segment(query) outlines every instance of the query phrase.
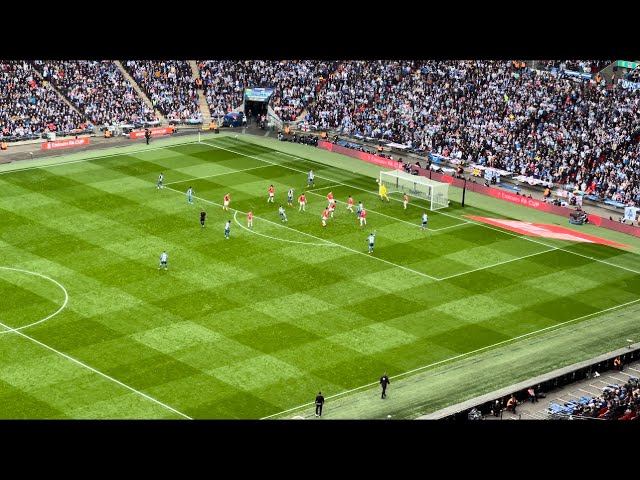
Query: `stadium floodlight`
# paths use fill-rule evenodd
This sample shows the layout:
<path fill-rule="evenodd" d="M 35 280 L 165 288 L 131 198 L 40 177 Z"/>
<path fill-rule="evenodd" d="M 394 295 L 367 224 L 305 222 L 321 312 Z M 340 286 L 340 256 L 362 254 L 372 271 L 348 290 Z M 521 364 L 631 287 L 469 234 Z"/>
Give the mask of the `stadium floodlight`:
<path fill-rule="evenodd" d="M 379 182 L 387 187 L 390 193 L 395 192 L 405 193 L 408 195 L 426 199 L 430 202 L 430 210 L 438 210 L 449 206 L 448 192 L 449 184 L 435 181 L 423 176 L 412 175 L 400 170 L 391 170 L 389 171 L 380 171 Z"/>

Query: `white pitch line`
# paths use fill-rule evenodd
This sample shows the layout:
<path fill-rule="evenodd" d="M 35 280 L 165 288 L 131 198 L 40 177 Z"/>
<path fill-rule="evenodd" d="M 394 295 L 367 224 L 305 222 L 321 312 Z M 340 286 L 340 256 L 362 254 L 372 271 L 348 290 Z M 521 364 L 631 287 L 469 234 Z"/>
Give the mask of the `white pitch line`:
<path fill-rule="evenodd" d="M 438 365 L 462 358 L 489 349 L 527 337 L 552 329 L 590 317 L 636 303 L 640 302 L 640 298 L 635 300 L 612 307 L 550 326 L 505 340 L 464 353 L 404 372 L 389 378 L 397 379 Z M 363 390 L 378 385 L 378 382 L 371 383 L 348 390 L 324 398 L 328 399 L 335 398 L 361 390 Z M 313 401 L 312 403 L 297 406 L 262 418 L 267 419 L 304 408 L 308 408 L 309 405 L 313 405 Z"/>
<path fill-rule="evenodd" d="M 487 266 L 481 267 L 463 272 L 439 278 L 438 280 L 441 281 L 453 278 L 475 272 L 495 267 L 501 265 L 535 256 L 556 250 L 558 248 L 552 248 L 547 250 L 543 251 L 504 261 L 492 264 Z"/>
<path fill-rule="evenodd" d="M 66 306 L 68 302 L 69 298 L 68 292 L 64 286 L 57 281 L 45 275 L 27 270 L 9 267 L 4 267 L 0 266 L 0 270 L 16 271 L 33 275 L 46 279 L 58 286 L 63 292 L 65 297 L 64 301 L 62 305 L 58 310 L 44 318 L 38 321 L 20 327 L 14 328 L 10 328 L 9 330 L 1 331 L 0 330 L 0 334 L 11 333 L 16 331 L 25 329 L 32 326 L 42 323 L 52 318 L 62 311 Z"/>
<path fill-rule="evenodd" d="M 337 185 L 332 185 L 325 187 L 319 187 L 307 190 L 305 191 L 308 192 L 314 192 L 318 190 L 329 189 L 340 186 L 345 186 L 342 184 L 335 184 Z M 321 178 L 320 176 L 319 178 Z"/>
<path fill-rule="evenodd" d="M 374 213 L 394 220 L 400 222 L 405 223 L 414 227 L 421 227 L 421 224 L 409 222 L 405 220 L 400 219 L 396 217 L 385 214 L 381 212 L 370 209 L 367 209 L 367 212 Z M 307 191 L 307 192 L 317 196 L 324 197 L 326 198 L 326 196 L 311 191 Z M 347 202 L 339 200 L 336 200 L 336 203 L 341 204 L 347 204 Z M 460 225 L 455 225 L 458 226 Z"/>
<path fill-rule="evenodd" d="M 238 170 L 231 171 L 215 174 L 199 177 L 191 178 L 183 180 L 166 183 L 163 183 L 163 186 L 175 184 L 188 182 L 196 180 L 205 179 L 219 176 L 228 175 L 248 171 L 265 168 L 269 168 L 274 165 L 264 165 L 262 166 L 254 167 Z"/>
<path fill-rule="evenodd" d="M 83 367 L 106 378 L 131 391 L 138 394 L 151 401 L 187 419 L 191 420 L 192 418 L 170 406 L 128 385 L 72 357 L 20 331 L 14 330 L 14 333 L 27 339 Z M 1 323 L 0 325 L 6 328 L 11 328 Z"/>
<path fill-rule="evenodd" d="M 528 241 L 540 244 L 549 247 L 554 246 L 525 236 L 516 234 L 505 229 L 500 229 L 478 221 L 464 220 L 454 215 L 439 211 L 434 213 L 436 213 L 460 220 L 516 237 Z M 553 247 L 559 250 L 598 262 L 639 274 L 640 272 L 615 264 L 589 256 L 568 250 L 563 247 Z M 202 142 L 207 145 L 236 154 L 245 156 L 286 168 L 303 173 L 304 171 L 285 165 L 280 164 L 254 156 L 246 154 L 208 143 Z M 375 195 L 377 194 L 372 191 L 335 181 L 335 180 L 317 175 L 315 176 L 319 178 L 323 178 L 354 189 L 359 190 Z M 392 197 L 392 200 L 400 202 L 401 201 Z"/>
<path fill-rule="evenodd" d="M 640 373 L 640 370 L 636 369 L 632 367 L 627 367 L 631 370 L 633 370 L 639 373 Z"/>
<path fill-rule="evenodd" d="M 610 374 L 610 378 L 612 378 L 618 381 L 623 383 L 623 384 L 627 382 L 627 379 L 621 379 L 615 376 L 611 375 Z"/>
<path fill-rule="evenodd" d="M 433 232 L 437 231 L 444 230 L 457 227 L 469 225 L 469 224 L 473 225 L 473 223 L 471 222 L 463 222 L 465 223 L 461 223 L 445 227 L 443 227 L 435 229 L 431 228 L 428 228 L 429 231 L 433 231 Z"/>
<path fill-rule="evenodd" d="M 305 173 L 305 171 L 283 164 L 260 158 L 252 155 L 246 154 L 208 143 L 201 142 L 212 147 L 227 151 L 265 162 L 270 164 L 302 173 Z M 320 190 L 328 188 L 333 188 L 337 186 L 343 186 L 366 192 L 374 195 L 378 195 L 375 192 L 343 183 L 329 178 L 316 175 L 316 177 L 335 182 L 335 184 L 328 187 L 320 187 L 310 190 L 306 190 L 316 195 L 323 196 L 314 192 Z M 410 222 L 378 212 L 371 210 L 367 210 L 380 215 L 386 216 L 395 220 L 419 227 L 420 226 Z M 455 227 L 466 224 L 470 224 L 483 225 L 464 219 L 453 217 L 462 222 L 461 224 L 456 224 Z M 398 202 L 402 201 L 391 197 L 391 200 Z M 451 228 L 455 226 L 448 226 L 440 229 Z M 347 203 L 342 201 L 337 201 L 337 203 Z M 284 152 L 275 152 L 279 154 Z M 301 157 L 293 157 L 297 159 Z M 439 214 L 443 212 L 435 212 Z M 434 231 L 436 229 L 428 229 Z"/>
<path fill-rule="evenodd" d="M 192 140 L 163 146 L 153 147 L 146 149 L 127 152 L 119 152 L 70 161 L 54 163 L 46 165 L 26 167 L 22 168 L 0 171 L 0 174 L 6 174 L 15 172 L 19 172 L 37 169 L 41 169 L 67 165 L 71 164 L 87 162 L 89 161 L 117 156 L 122 156 L 148 152 L 156 150 L 165 149 L 169 147 L 184 145 L 195 144 L 199 142 L 195 140 Z M 50 157 L 45 157 L 52 159 L 67 155 L 57 155 Z M 118 147 L 110 147 L 114 149 Z"/>
<path fill-rule="evenodd" d="M 496 231 L 528 241 L 549 247 L 553 246 L 545 243 L 523 235 L 519 235 L 510 231 L 497 228 L 478 221 L 471 221 L 471 223 Z M 564 247 L 554 247 L 559 250 L 598 262 L 629 271 L 633 273 L 640 274 L 640 272 L 620 265 L 615 264 L 599 259 L 586 255 L 568 250 Z M 453 218 L 459 218 L 443 212 L 437 212 L 443 215 L 449 216 Z"/>
<path fill-rule="evenodd" d="M 265 222 L 282 227 L 312 238 L 329 243 L 357 254 L 383 262 L 393 266 L 416 274 L 433 280 L 437 280 L 436 278 L 422 272 L 385 260 L 351 248 L 316 236 L 293 228 L 286 225 L 268 220 L 254 215 L 254 218 L 260 219 Z M 199 200 L 213 205 L 222 206 L 221 204 L 193 195 L 193 198 L 198 198 Z M 167 186 L 166 189 L 185 195 L 187 194 L 185 193 Z M 245 214 L 247 213 L 230 207 L 230 210 Z"/>
<path fill-rule="evenodd" d="M 274 237 L 264 234 L 247 227 L 243 225 L 238 221 L 237 216 L 238 211 L 236 210 L 234 214 L 234 219 L 237 224 L 243 229 L 253 234 L 257 235 L 274 240 L 279 241 L 298 244 L 316 246 L 327 246 L 331 247 L 338 246 L 337 244 L 329 243 L 317 243 L 303 242 Z"/>

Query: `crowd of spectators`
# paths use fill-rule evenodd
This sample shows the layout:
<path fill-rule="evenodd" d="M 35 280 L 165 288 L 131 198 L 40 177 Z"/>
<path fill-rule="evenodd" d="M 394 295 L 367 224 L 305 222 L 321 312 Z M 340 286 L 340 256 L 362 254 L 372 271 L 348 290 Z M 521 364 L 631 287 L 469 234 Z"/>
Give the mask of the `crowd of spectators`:
<path fill-rule="evenodd" d="M 49 82 L 40 78 L 34 70 L 31 64 L 25 61 L 5 61 L 0 64 L 0 137 L 18 139 L 40 138 L 43 133 L 54 132 L 65 132 L 77 129 L 83 129 L 87 126 L 83 118 L 65 103 L 58 93 Z"/>
<path fill-rule="evenodd" d="M 610 89 L 579 79 L 565 79 L 548 72 L 537 72 L 527 67 L 517 69 L 512 61 L 355 61 L 343 63 L 317 96 L 316 102 L 309 109 L 308 121 L 316 129 L 334 128 L 341 133 L 403 144 L 419 151 L 427 151 L 466 162 L 487 165 L 586 192 L 604 200 L 613 200 L 628 204 L 640 203 L 639 175 L 640 95 L 625 89 Z"/>
<path fill-rule="evenodd" d="M 466 60 L 290 61 L 227 61 L 198 61 L 201 78 L 194 79 L 187 61 L 123 61 L 123 65 L 158 109 L 170 120 L 201 119 L 198 98 L 200 87 L 213 116 L 221 116 L 242 104 L 245 87 L 274 86 L 271 104 L 282 120 L 297 120 L 304 109 L 308 112 L 304 119 L 304 127 L 402 144 L 416 152 L 436 154 L 463 163 L 485 165 L 589 194 L 598 199 L 640 205 L 640 90 L 607 87 L 583 77 L 566 78 L 541 68 L 575 69 L 589 74 L 611 61 L 550 60 L 536 62 L 536 70 L 529 67 L 534 62 Z M 112 62 L 70 61 L 62 62 L 33 62 L 46 81 L 39 81 L 28 62 L 2 63 L 3 129 L 20 134 L 43 131 L 49 123 L 75 127 L 83 121 L 47 84 L 51 81 L 94 123 L 154 118 Z"/>
<path fill-rule="evenodd" d="M 295 121 L 307 106 L 314 101 L 317 93 L 322 88 L 339 64 L 334 61 L 298 60 L 245 60 L 207 61 L 201 60 L 198 64 L 203 82 L 204 93 L 211 112 L 212 116 L 220 116 L 233 110 L 243 102 L 244 89 L 248 87 L 274 87 L 274 92 L 269 101 L 276 114 L 284 121 Z"/>
<path fill-rule="evenodd" d="M 41 74 L 43 78 L 57 87 L 87 118 L 90 122 L 97 125 L 139 124 L 156 121 L 154 113 L 143 101 L 113 61 L 81 61 L 34 61 L 33 65 Z"/>
<path fill-rule="evenodd" d="M 595 74 L 610 65 L 614 60 L 577 60 L 574 59 L 570 60 L 535 60 L 535 67 L 539 69 L 550 70 L 554 68 L 560 71 L 563 70 L 569 70 L 577 72 Z"/>
<path fill-rule="evenodd" d="M 637 381 L 633 382 L 631 380 L 622 385 L 612 385 L 604 388 L 602 394 L 591 398 L 588 402 L 576 402 L 572 410 L 571 415 L 575 417 L 581 417 L 614 420 L 631 420 L 638 419 L 638 411 L 640 408 L 640 387 Z"/>
<path fill-rule="evenodd" d="M 195 80 L 192 76 L 192 69 L 187 61 L 168 60 L 158 61 L 145 60 L 141 61 L 128 60 L 121 62 L 123 66 L 149 98 L 152 104 L 156 108 L 170 121 L 191 121 L 195 123 L 202 121 L 202 115 L 199 104 L 198 88 Z"/>

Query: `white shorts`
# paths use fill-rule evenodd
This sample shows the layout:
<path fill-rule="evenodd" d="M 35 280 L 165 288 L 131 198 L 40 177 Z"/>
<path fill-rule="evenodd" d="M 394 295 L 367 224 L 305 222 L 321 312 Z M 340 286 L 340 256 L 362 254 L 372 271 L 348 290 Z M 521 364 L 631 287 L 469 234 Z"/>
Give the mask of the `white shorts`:
<path fill-rule="evenodd" d="M 227 207 L 229 205 L 229 201 L 225 200 L 224 202 L 224 206 Z"/>
<path fill-rule="evenodd" d="M 269 193 L 269 197 L 272 198 L 274 197 L 274 194 L 273 193 Z"/>
<path fill-rule="evenodd" d="M 305 206 L 306 204 L 306 202 L 299 202 L 300 206 Z"/>

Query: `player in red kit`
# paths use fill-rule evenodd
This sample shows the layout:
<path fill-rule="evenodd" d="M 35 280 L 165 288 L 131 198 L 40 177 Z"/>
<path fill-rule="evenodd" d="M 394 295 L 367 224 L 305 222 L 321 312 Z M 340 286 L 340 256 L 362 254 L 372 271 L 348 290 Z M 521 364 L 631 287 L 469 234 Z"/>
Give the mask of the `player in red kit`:
<path fill-rule="evenodd" d="M 274 188 L 271 184 L 268 190 L 268 202 L 274 203 Z"/>
<path fill-rule="evenodd" d="M 326 225 L 326 221 L 329 215 L 329 211 L 327 206 L 324 211 L 322 213 L 322 218 L 321 216 L 322 222 L 322 226 L 325 227 Z"/>
<path fill-rule="evenodd" d="M 354 203 L 353 198 L 350 196 L 349 196 L 347 204 L 347 208 L 351 213 L 355 213 L 353 211 L 353 207 Z"/>
<path fill-rule="evenodd" d="M 307 211 L 305 210 L 306 202 L 306 198 L 304 193 L 300 195 L 299 200 L 299 211 Z"/>
<path fill-rule="evenodd" d="M 403 205 L 405 210 L 406 209 L 409 202 L 409 198 L 407 194 L 404 194 L 403 201 Z"/>
<path fill-rule="evenodd" d="M 328 207 L 329 209 L 330 214 L 333 219 L 334 216 L 334 212 L 336 204 L 335 200 L 332 199 L 330 202 Z"/>
<path fill-rule="evenodd" d="M 248 227 L 252 228 L 253 215 L 251 210 L 249 210 L 247 215 Z"/>
<path fill-rule="evenodd" d="M 334 197 L 332 192 L 331 191 L 327 194 L 327 198 L 329 205 L 333 202 Z"/>
<path fill-rule="evenodd" d="M 365 209 L 363 208 L 360 214 L 360 226 L 366 225 L 366 216 L 367 214 Z"/>
<path fill-rule="evenodd" d="M 223 204 L 223 210 L 229 210 L 229 206 L 230 196 L 228 192 L 226 195 L 225 193 Z"/>

